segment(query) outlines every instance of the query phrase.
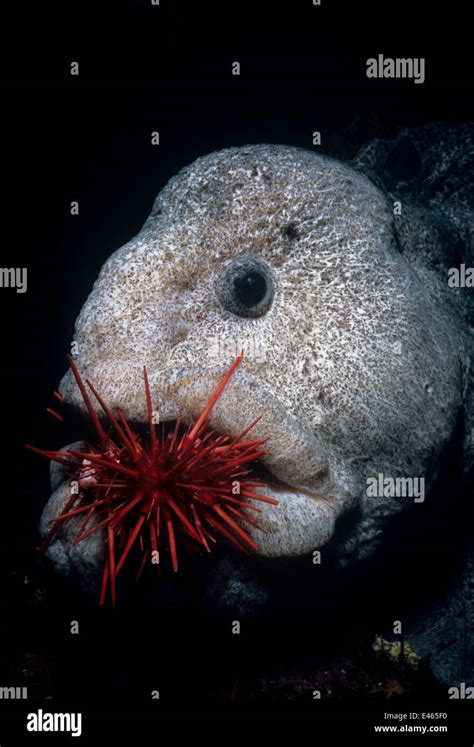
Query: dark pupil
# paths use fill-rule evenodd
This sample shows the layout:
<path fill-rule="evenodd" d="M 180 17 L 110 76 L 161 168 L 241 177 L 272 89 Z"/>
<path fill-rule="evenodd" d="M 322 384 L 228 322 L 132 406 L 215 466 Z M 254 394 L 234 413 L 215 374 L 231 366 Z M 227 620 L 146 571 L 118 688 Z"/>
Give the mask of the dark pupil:
<path fill-rule="evenodd" d="M 237 299 L 243 306 L 252 307 L 260 303 L 265 297 L 267 290 L 267 283 L 265 278 L 260 272 L 250 271 L 241 276 L 234 279 L 234 288 Z"/>

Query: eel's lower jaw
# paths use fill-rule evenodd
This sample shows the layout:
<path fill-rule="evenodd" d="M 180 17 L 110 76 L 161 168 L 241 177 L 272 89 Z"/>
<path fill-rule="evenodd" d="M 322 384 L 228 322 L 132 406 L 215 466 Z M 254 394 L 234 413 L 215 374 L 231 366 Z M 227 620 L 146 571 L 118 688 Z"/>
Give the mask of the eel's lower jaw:
<path fill-rule="evenodd" d="M 294 486 L 273 474 L 265 465 L 258 476 L 262 483 L 256 492 L 278 501 L 278 505 L 266 504 L 259 506 L 261 512 L 257 520 L 263 532 L 250 526 L 247 530 L 259 547 L 259 553 L 265 557 L 285 557 L 306 555 L 323 546 L 330 540 L 334 532 L 337 511 L 331 497 L 319 492 L 318 487 Z"/>

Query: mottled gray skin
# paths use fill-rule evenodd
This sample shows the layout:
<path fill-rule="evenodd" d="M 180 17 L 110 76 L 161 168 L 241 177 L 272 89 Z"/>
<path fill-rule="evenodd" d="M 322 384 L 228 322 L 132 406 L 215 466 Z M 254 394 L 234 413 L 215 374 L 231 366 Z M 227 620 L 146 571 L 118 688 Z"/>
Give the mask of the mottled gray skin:
<path fill-rule="evenodd" d="M 472 158 L 472 129 L 437 126 L 407 132 L 395 141 L 370 143 L 349 166 L 317 153 L 280 145 L 250 145 L 209 154 L 185 168 L 162 189 L 141 232 L 107 260 L 75 324 L 76 364 L 112 406 L 119 406 L 135 421 L 145 420 L 142 368 L 146 364 L 156 405 L 164 421 L 181 415 L 191 422 L 241 347 L 250 350 L 212 414 L 209 424 L 219 431 L 236 434 L 258 415 L 262 416 L 251 437 L 270 437 L 266 466 L 285 486 L 278 491 L 268 485 L 266 492 L 279 498 L 279 507 L 265 506 L 261 520 L 268 534 L 253 533 L 263 555 L 272 558 L 310 554 L 333 537 L 341 565 L 370 555 L 382 540 L 385 526 L 396 513 L 418 510 L 413 498 L 367 497 L 367 479 L 376 476 L 425 477 L 427 498 L 441 458 L 461 418 L 466 425 L 463 464 L 467 474 L 472 466 L 472 388 L 469 289 L 448 289 L 447 268 L 472 259 L 472 187 L 465 161 Z M 261 318 L 241 318 L 225 308 L 219 300 L 219 286 L 229 262 L 244 256 L 258 257 L 269 265 L 276 289 L 271 309 Z M 105 539 L 70 547 L 75 528 L 66 526 L 48 554 L 62 572 L 76 571 L 90 583 L 97 571 Z M 396 157 L 408 138 L 421 160 L 417 173 L 403 173 L 404 155 Z M 70 371 L 59 387 L 66 400 L 85 410 Z M 56 490 L 44 511 L 42 533 L 66 499 Z M 344 513 L 353 516 L 351 531 L 339 539 L 338 520 Z M 402 215 L 394 215 L 393 201 L 402 201 Z"/>

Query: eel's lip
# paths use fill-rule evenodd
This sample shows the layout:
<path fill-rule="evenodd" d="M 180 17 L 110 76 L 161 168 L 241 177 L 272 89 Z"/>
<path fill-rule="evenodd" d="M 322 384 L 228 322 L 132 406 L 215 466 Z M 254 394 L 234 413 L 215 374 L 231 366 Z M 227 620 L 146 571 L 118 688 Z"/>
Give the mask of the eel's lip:
<path fill-rule="evenodd" d="M 278 501 L 277 505 L 264 503 L 257 521 L 264 533 L 251 526 L 245 528 L 260 548 L 260 554 L 267 557 L 282 557 L 306 555 L 323 546 L 330 540 L 334 532 L 337 513 L 336 506 L 330 495 L 320 489 L 326 481 L 321 477 L 313 487 L 292 484 L 274 475 L 265 462 L 267 457 L 263 457 L 257 468 L 262 485 L 255 492 Z"/>
<path fill-rule="evenodd" d="M 317 489 L 297 484 L 293 484 L 276 475 L 271 469 L 268 463 L 272 456 L 271 440 L 263 447 L 266 452 L 261 458 L 249 464 L 248 468 L 251 472 L 252 476 L 261 482 L 263 486 L 276 495 L 285 492 L 297 491 L 301 495 L 314 500 L 324 500 L 325 498 Z M 72 440 L 68 444 L 61 447 L 59 451 L 66 451 L 70 449 L 80 450 L 85 448 L 86 444 L 96 441 L 94 430 L 90 427 L 90 422 L 85 418 L 83 413 L 72 408 L 69 416 L 68 431 Z M 145 441 L 149 435 L 149 426 L 147 422 L 141 421 L 128 420 L 131 429 Z M 173 430 L 176 424 L 175 418 L 161 422 L 166 430 Z M 53 462 L 57 471 L 65 474 L 65 470 L 57 463 Z M 253 440 L 253 436 L 251 431 L 243 440 Z M 77 433 L 82 433 L 82 439 L 77 438 Z M 213 431 L 219 435 L 221 431 Z"/>
<path fill-rule="evenodd" d="M 259 510 L 258 523 L 261 529 L 246 525 L 245 529 L 259 547 L 260 554 L 267 557 L 295 556 L 307 554 L 324 545 L 332 537 L 337 512 L 328 490 L 328 477 L 323 469 L 319 475 L 314 476 L 310 484 L 294 484 L 272 470 L 272 460 L 274 454 L 270 438 L 265 447 L 266 453 L 259 461 L 252 464 L 252 472 L 262 485 L 254 491 L 279 502 L 275 505 L 256 501 L 255 508 Z M 59 464 L 52 463 L 51 472 L 51 485 L 54 492 L 68 477 L 66 471 Z M 148 433 L 148 424 L 141 421 L 129 421 L 131 428 L 146 438 Z M 76 440 L 60 450 L 66 450 L 70 448 L 81 449 L 88 440 L 88 434 L 85 434 L 85 442 Z M 86 424 L 80 412 L 76 412 L 73 420 L 80 418 L 83 432 Z M 171 419 L 163 422 L 163 427 L 171 429 L 176 421 Z M 251 430 L 245 439 L 251 440 L 256 437 Z M 75 434 L 80 431 L 76 427 Z"/>
<path fill-rule="evenodd" d="M 294 480 L 288 479 L 285 473 L 288 469 L 288 464 L 284 470 L 274 468 L 273 460 L 275 450 L 273 436 L 267 436 L 266 442 L 263 446 L 265 453 L 260 459 L 249 465 L 255 475 L 267 489 L 277 493 L 288 491 L 297 491 L 301 495 L 314 500 L 321 500 L 328 499 L 327 493 L 329 486 L 328 471 L 325 465 L 311 476 L 309 480 L 302 479 Z M 59 450 L 67 450 L 74 443 L 77 450 L 77 444 L 92 443 L 96 442 L 96 432 L 87 412 L 65 401 L 64 406 L 66 411 L 63 426 L 68 443 Z M 149 439 L 149 422 L 141 419 L 127 418 L 127 422 L 133 431 L 145 442 Z M 160 427 L 166 432 L 175 428 L 177 418 L 170 417 L 160 420 Z M 258 432 L 258 424 L 241 440 L 250 441 L 263 437 L 265 438 L 265 434 Z M 228 435 L 233 438 L 234 433 L 225 433 L 223 429 L 209 421 L 206 426 L 218 435 Z M 186 414 L 181 411 L 179 417 L 185 425 L 187 421 Z M 290 459 L 290 472 L 293 466 Z"/>
<path fill-rule="evenodd" d="M 284 492 L 296 491 L 300 494 L 314 500 L 326 500 L 326 497 L 314 487 L 313 489 L 300 485 L 290 483 L 275 475 L 265 463 L 265 455 L 261 459 L 251 464 L 253 472 L 266 488 L 276 494 Z"/>

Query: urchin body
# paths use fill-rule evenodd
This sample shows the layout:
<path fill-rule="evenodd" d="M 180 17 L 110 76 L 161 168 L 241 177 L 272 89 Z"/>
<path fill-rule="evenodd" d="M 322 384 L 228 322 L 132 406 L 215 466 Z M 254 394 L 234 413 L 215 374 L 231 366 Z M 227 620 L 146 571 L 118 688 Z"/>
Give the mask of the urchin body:
<path fill-rule="evenodd" d="M 112 407 L 120 407 L 132 421 L 146 421 L 141 385 L 143 365 L 147 366 L 152 392 L 162 420 L 194 419 L 238 350 L 249 352 L 211 414 L 210 427 L 233 436 L 260 415 L 251 438 L 270 438 L 264 464 L 275 479 L 265 488 L 270 496 L 278 493 L 279 507 L 266 506 L 261 521 L 268 533 L 258 539 L 263 555 L 276 558 L 309 554 L 337 534 L 337 519 L 348 512 L 355 517 L 350 533 L 339 546 L 340 562 L 354 561 L 375 549 L 390 516 L 417 506 L 412 497 L 368 496 L 367 481 L 381 474 L 391 477 L 424 477 L 427 491 L 436 476 L 439 459 L 453 435 L 461 411 L 467 410 L 470 393 L 469 361 L 471 344 L 463 308 L 453 298 L 441 273 L 430 264 L 432 237 L 444 219 L 457 230 L 451 214 L 437 205 L 435 227 L 430 233 L 430 215 L 406 203 L 406 221 L 394 217 L 392 196 L 350 166 L 307 151 L 273 144 L 232 148 L 202 157 L 174 177 L 158 196 L 143 230 L 105 263 L 75 327 L 76 363 Z M 235 264 L 244 261 L 266 269 L 273 296 L 263 314 L 242 316 L 226 303 L 225 286 Z M 71 531 L 66 526 L 48 552 L 61 570 L 77 568 L 84 577 L 95 573 L 94 559 L 102 554 L 104 540 L 70 549 Z M 65 375 L 60 389 L 67 402 L 83 406 L 70 374 Z M 43 512 L 42 532 L 61 507 L 60 485 Z M 422 246 L 423 252 L 409 246 L 411 241 Z"/>

